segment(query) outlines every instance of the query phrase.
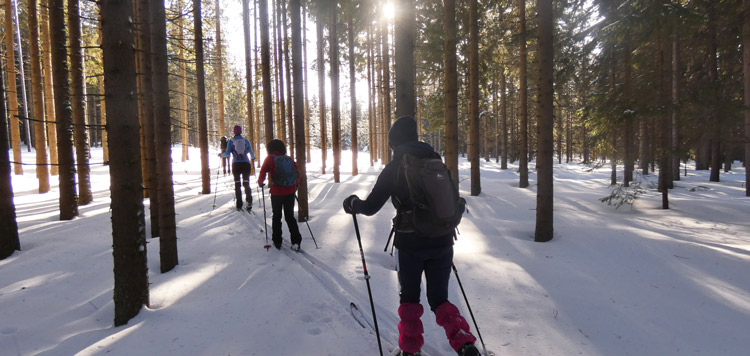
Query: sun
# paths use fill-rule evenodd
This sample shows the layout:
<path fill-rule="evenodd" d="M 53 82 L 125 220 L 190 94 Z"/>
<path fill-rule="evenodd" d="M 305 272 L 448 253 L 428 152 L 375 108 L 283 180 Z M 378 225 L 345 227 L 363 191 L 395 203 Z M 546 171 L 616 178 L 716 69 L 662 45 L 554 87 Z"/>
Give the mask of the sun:
<path fill-rule="evenodd" d="M 393 2 L 387 2 L 384 6 L 382 12 L 383 10 L 383 15 L 386 19 L 391 20 L 395 17 L 395 6 Z"/>

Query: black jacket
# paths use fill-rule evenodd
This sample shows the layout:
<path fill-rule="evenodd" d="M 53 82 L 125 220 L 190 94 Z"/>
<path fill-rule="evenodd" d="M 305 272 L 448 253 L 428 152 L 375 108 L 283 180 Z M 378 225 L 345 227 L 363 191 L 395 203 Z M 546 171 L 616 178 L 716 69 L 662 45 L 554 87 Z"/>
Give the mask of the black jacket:
<path fill-rule="evenodd" d="M 400 171 L 401 161 L 404 155 L 408 153 L 421 158 L 432 157 L 441 158 L 428 143 L 413 141 L 401 145 L 395 148 L 392 161 L 388 163 L 380 174 L 373 189 L 365 200 L 355 201 L 352 207 L 354 212 L 370 216 L 378 212 L 390 198 L 396 208 L 400 203 L 402 208 L 409 208 L 410 203 L 408 190 L 405 180 L 404 173 Z M 400 248 L 417 249 L 449 246 L 453 244 L 453 234 L 435 238 L 419 236 L 415 233 L 407 233 L 395 232 L 394 246 Z"/>

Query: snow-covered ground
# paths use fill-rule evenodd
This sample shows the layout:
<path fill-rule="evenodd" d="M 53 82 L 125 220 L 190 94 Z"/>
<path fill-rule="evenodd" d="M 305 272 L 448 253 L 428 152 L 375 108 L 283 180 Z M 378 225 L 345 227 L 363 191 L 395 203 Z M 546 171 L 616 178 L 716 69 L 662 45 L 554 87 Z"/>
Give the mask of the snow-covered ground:
<path fill-rule="evenodd" d="M 27 166 L 24 176 L 12 176 L 22 250 L 0 262 L 0 355 L 378 355 L 377 337 L 350 315 L 349 304 L 354 301 L 370 319 L 371 313 L 361 259 L 351 216 L 342 212 L 341 201 L 350 194 L 367 195 L 382 167 L 369 167 L 369 154 L 360 152 L 360 175 L 351 177 L 351 152 L 343 153 L 341 183 L 334 183 L 330 161 L 327 174 L 320 174 L 320 151 L 313 151 L 314 162 L 308 165 L 311 234 L 302 222 L 303 253 L 263 248 L 266 242 L 263 208 L 256 193 L 253 214 L 234 211 L 233 188 L 230 176 L 215 176 L 219 158 L 210 153 L 213 194 L 201 195 L 199 150 L 191 150 L 191 161 L 181 162 L 176 148 L 174 170 L 179 266 L 167 273 L 159 273 L 159 239 L 149 239 L 150 306 L 123 327 L 113 327 L 113 274 L 108 167 L 92 166 L 93 203 L 80 207 L 80 217 L 70 221 L 58 221 L 56 179 L 52 176 L 53 192 L 37 195 L 35 173 Z M 455 248 L 455 263 L 487 349 L 501 355 L 747 355 L 750 348 L 750 201 L 744 194 L 744 169 L 736 164 L 734 171 L 721 174 L 721 183 L 708 182 L 708 172 L 689 171 L 670 193 L 671 210 L 661 210 L 661 196 L 652 189 L 633 204 L 616 209 L 598 201 L 609 193 L 609 165 L 597 168 L 574 163 L 555 165 L 555 238 L 547 243 L 533 243 L 536 198 L 533 171 L 531 188 L 518 189 L 517 165 L 501 171 L 497 163 L 482 161 L 482 195 L 469 197 L 468 163 L 462 159 L 460 187 L 469 205 Z M 388 203 L 378 216 L 358 218 L 384 351 L 387 355 L 397 344 L 398 285 L 392 255 L 383 251 L 394 210 Z M 454 355 L 429 311 L 423 317 L 427 356 Z M 451 281 L 450 297 L 475 328 L 454 275 Z M 93 148 L 91 163 L 102 162 L 100 149 Z M 270 225 L 270 200 L 266 189 L 267 221 Z M 24 153 L 24 161 L 33 162 L 33 153 Z"/>

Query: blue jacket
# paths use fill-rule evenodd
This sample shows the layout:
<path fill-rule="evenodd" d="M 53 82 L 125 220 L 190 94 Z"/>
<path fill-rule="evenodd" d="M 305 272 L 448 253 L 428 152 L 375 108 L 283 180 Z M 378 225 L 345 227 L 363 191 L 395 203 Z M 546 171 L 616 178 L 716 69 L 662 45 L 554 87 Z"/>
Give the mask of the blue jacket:
<path fill-rule="evenodd" d="M 401 160 L 406 153 L 421 157 L 430 157 L 441 158 L 428 143 L 413 141 L 400 145 L 394 149 L 393 159 L 388 163 L 380 174 L 372 190 L 366 199 L 359 201 L 355 200 L 352 207 L 355 212 L 369 216 L 378 212 L 390 198 L 395 207 L 400 203 L 404 209 L 410 203 L 408 187 L 405 183 L 405 176 L 400 172 Z M 448 235 L 434 238 L 419 236 L 415 233 L 407 233 L 395 232 L 394 247 L 417 249 L 449 246 L 453 245 L 453 235 Z"/>
<path fill-rule="evenodd" d="M 225 152 L 220 155 L 223 157 L 227 157 L 232 156 L 232 162 L 250 162 L 255 160 L 255 156 L 249 141 L 245 137 L 244 139 L 241 135 L 237 135 L 228 141 L 227 147 Z M 246 149 L 244 154 L 237 154 L 234 149 L 234 140 L 244 140 L 245 145 Z M 248 153 L 250 156 L 248 159 Z"/>

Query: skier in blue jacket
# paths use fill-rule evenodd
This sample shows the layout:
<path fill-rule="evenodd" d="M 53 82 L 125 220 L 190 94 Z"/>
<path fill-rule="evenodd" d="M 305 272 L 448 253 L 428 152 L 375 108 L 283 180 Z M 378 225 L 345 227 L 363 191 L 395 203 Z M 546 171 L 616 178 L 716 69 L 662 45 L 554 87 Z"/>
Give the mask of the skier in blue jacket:
<path fill-rule="evenodd" d="M 249 181 L 252 170 L 252 164 L 255 159 L 255 156 L 251 146 L 249 140 L 241 136 L 242 130 L 241 126 L 235 125 L 233 129 L 234 137 L 228 141 L 227 147 L 220 157 L 232 157 L 232 166 L 231 170 L 235 181 L 236 207 L 239 212 L 243 207 L 242 187 L 244 186 L 247 204 L 246 208 L 249 212 L 252 208 L 252 192 L 249 185 Z"/>

